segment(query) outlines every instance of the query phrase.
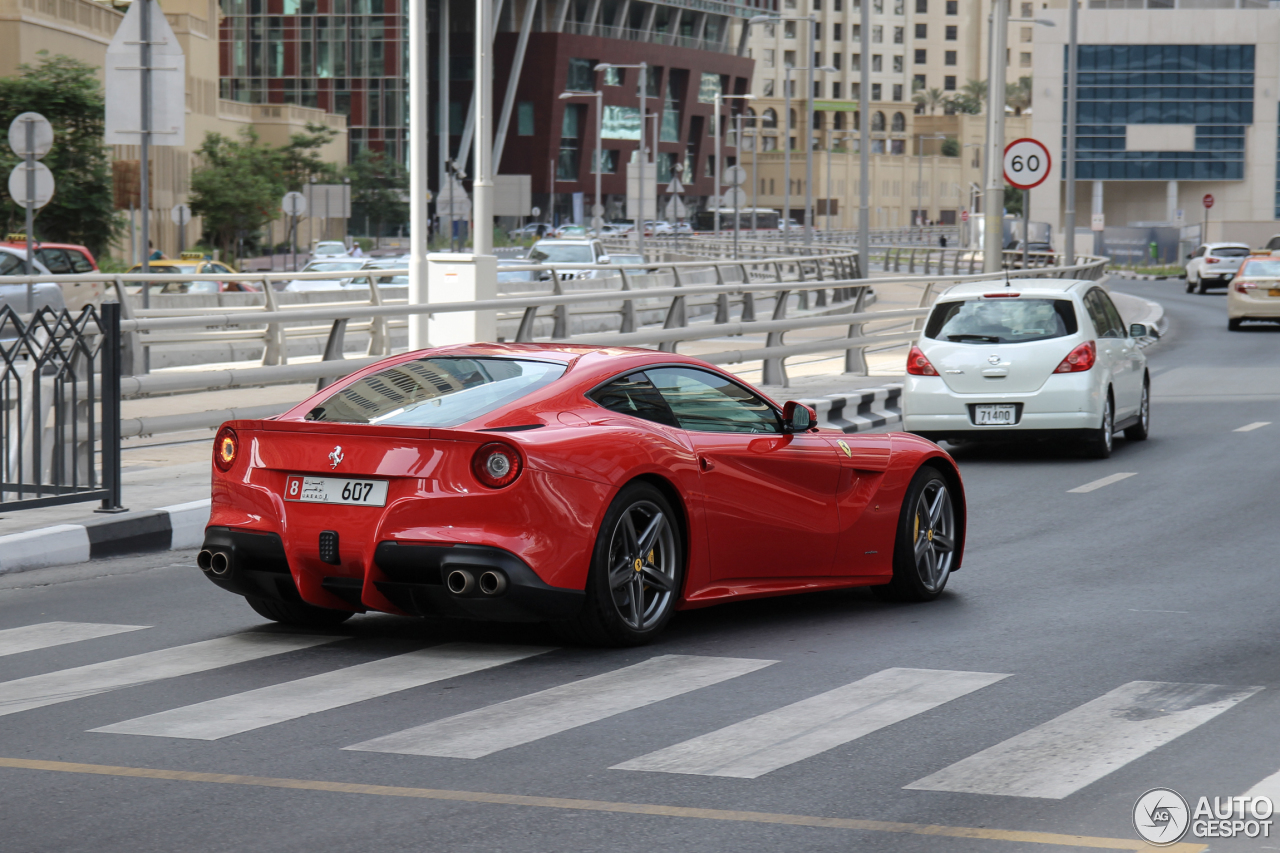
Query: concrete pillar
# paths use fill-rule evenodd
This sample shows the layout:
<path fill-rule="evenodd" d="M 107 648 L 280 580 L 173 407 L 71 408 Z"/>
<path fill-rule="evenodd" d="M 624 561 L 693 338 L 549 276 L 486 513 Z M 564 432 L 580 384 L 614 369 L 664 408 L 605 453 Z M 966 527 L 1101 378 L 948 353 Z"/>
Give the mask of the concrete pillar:
<path fill-rule="evenodd" d="M 1104 195 L 1103 182 L 1099 180 L 1095 180 L 1092 184 L 1092 204 L 1091 211 L 1093 215 L 1100 215 L 1104 214 Z M 1100 256 L 1103 252 L 1104 240 L 1102 231 L 1094 231 L 1094 254 Z"/>
<path fill-rule="evenodd" d="M 497 257 L 454 253 L 432 253 L 427 255 L 427 269 L 432 304 L 452 303 L 496 299 Z M 428 322 L 428 334 L 430 345 L 435 347 L 465 343 L 496 341 L 496 310 L 432 314 Z"/>
<path fill-rule="evenodd" d="M 1178 206 L 1178 181 L 1167 181 L 1166 196 L 1166 221 L 1171 223 L 1175 221 L 1176 213 Z"/>

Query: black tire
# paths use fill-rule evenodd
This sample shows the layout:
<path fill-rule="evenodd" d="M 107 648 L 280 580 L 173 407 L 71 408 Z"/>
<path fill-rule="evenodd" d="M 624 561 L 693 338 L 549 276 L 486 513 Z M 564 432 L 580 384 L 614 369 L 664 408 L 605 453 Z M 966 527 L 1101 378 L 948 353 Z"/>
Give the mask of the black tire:
<path fill-rule="evenodd" d="M 246 600 L 254 611 L 265 618 L 287 625 L 311 628 L 329 628 L 338 626 L 353 616 L 354 612 L 319 607 L 302 602 L 286 602 L 270 599 L 246 596 Z"/>
<path fill-rule="evenodd" d="M 1104 404 L 1104 410 L 1102 414 L 1102 423 L 1098 429 L 1089 430 L 1083 445 L 1083 450 L 1088 457 L 1099 459 L 1105 459 L 1111 457 L 1114 441 L 1114 407 L 1112 390 L 1108 388 Z"/>
<path fill-rule="evenodd" d="M 1139 410 L 1139 422 L 1129 427 L 1124 430 L 1125 438 L 1130 441 L 1143 441 L 1148 438 L 1150 425 L 1150 395 L 1149 380 L 1144 378 L 1142 393 Z"/>
<path fill-rule="evenodd" d="M 1237 331 L 1241 330 L 1243 319 L 1241 318 L 1228 318 L 1228 331 Z"/>
<path fill-rule="evenodd" d="M 1189 294 L 1194 292 L 1196 288 L 1196 285 L 1188 273 L 1186 276 L 1186 292 Z"/>
<path fill-rule="evenodd" d="M 652 641 L 671 619 L 682 588 L 685 566 L 685 550 L 679 521 L 668 500 L 659 489 L 648 483 L 633 482 L 621 490 L 606 513 L 597 536 L 585 591 L 584 607 L 577 617 L 553 625 L 559 635 L 573 643 L 597 646 L 638 646 Z"/>
<path fill-rule="evenodd" d="M 1197 280 L 1197 293 L 1202 295 L 1208 293 L 1208 285 L 1202 277 Z"/>
<path fill-rule="evenodd" d="M 893 559 L 893 577 L 889 584 L 872 587 L 876 595 L 887 600 L 920 602 L 936 599 L 945 588 L 950 573 L 956 566 L 956 550 L 959 544 L 958 517 L 951 500 L 951 486 L 936 468 L 926 465 L 917 470 L 908 488 L 900 510 Z"/>

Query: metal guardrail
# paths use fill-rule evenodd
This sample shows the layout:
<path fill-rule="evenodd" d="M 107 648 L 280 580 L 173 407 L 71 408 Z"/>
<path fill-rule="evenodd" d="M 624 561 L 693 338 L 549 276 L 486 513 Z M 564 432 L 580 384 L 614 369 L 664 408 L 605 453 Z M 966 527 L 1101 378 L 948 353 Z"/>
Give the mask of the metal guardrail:
<path fill-rule="evenodd" d="M 26 323 L 12 311 L 0 312 L 0 329 L 14 327 L 23 346 L 6 349 L 5 373 L 0 379 L 0 446 L 27 448 L 11 458 L 15 464 L 44 455 L 49 461 L 34 478 L 29 472 L 16 478 L 32 496 L 16 503 L 0 501 L 0 506 L 35 506 L 102 497 L 105 505 L 119 506 L 119 448 L 121 438 L 215 427 L 226 419 L 271 417 L 288 407 L 282 404 L 120 420 L 120 398 L 316 381 L 318 388 L 392 353 L 392 330 L 406 327 L 411 316 L 494 310 L 514 332 L 512 341 L 550 340 L 582 344 L 651 346 L 674 352 L 681 343 L 762 334 L 765 342 L 700 355 L 716 365 L 761 361 L 764 384 L 786 385 L 786 358 L 807 354 L 843 352 L 845 372 L 867 372 L 866 352 L 913 341 L 937 294 L 954 283 L 989 280 L 990 274 L 954 271 L 982 260 L 969 251 L 884 246 L 871 258 L 893 272 L 893 282 L 923 286 L 918 307 L 889 311 L 865 311 L 871 287 L 886 280 L 861 277 L 856 251 L 812 248 L 809 253 L 777 258 L 778 245 L 752 240 L 748 250 L 775 256 L 732 260 L 653 261 L 626 265 L 503 265 L 503 271 L 531 271 L 544 280 L 528 284 L 543 288 L 479 301 L 409 305 L 405 299 L 387 299 L 378 285 L 367 288 L 367 299 L 295 307 L 282 304 L 271 282 L 305 278 L 334 279 L 334 273 L 287 273 L 109 276 L 122 302 L 103 304 L 101 321 L 90 307 L 74 322 L 66 315 L 55 322 L 40 313 Z M 226 340 L 231 337 L 264 342 L 263 367 L 145 373 L 144 348 L 166 341 Z M 201 280 L 261 282 L 261 304 L 187 310 L 133 307 L 129 283 Z M 10 400 L 22 399 L 14 384 L 33 370 L 28 361 L 53 378 L 57 411 L 79 411 L 74 419 L 54 415 L 51 444 L 30 428 L 22 436 L 9 427 Z M 1098 278 L 1108 259 L 1088 258 L 1073 267 L 1044 266 L 1019 272 L 1022 277 Z M 299 335 L 325 340 L 320 362 L 288 364 L 288 339 Z M 344 335 L 358 329 L 370 336 L 365 356 L 346 358 Z M 835 329 L 839 336 L 788 344 L 789 331 Z M 573 310 L 590 313 L 597 330 L 572 329 Z M 697 237 L 698 255 L 722 252 L 722 241 Z M 352 277 L 373 279 L 407 274 L 407 270 L 369 270 Z M 102 475 L 91 466 L 96 436 L 102 437 Z M 38 276 L 41 281 L 104 280 L 90 276 Z M 101 401 L 102 420 L 93 422 L 93 400 Z M 609 278 L 577 278 L 606 272 Z M 0 280 L 22 284 L 22 276 Z M 686 237 L 680 255 L 691 248 Z"/>

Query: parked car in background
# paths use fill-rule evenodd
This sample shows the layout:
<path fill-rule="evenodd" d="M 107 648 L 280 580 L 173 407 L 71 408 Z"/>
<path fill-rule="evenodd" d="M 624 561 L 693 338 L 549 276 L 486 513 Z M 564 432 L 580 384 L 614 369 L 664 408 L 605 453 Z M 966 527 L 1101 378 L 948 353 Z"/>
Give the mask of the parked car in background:
<path fill-rule="evenodd" d="M 261 292 L 261 282 L 203 280 L 189 282 L 155 281 L 150 283 L 150 294 L 212 294 L 232 292 Z M 162 259 L 148 262 L 148 272 L 163 275 L 203 275 L 234 274 L 235 270 L 223 263 L 205 258 L 196 253 L 185 253 L 179 260 Z M 140 294 L 142 290 L 141 283 L 126 284 L 126 289 L 131 293 Z M 142 273 L 142 264 L 136 264 L 127 271 L 130 275 Z"/>
<path fill-rule="evenodd" d="M 287 283 L 282 289 L 289 292 L 337 291 L 352 289 L 369 289 L 368 277 L 338 276 L 332 278 L 296 279 Z M 351 273 L 370 268 L 376 262 L 368 259 L 343 258 L 326 260 L 312 260 L 299 272 L 306 273 Z"/>
<path fill-rule="evenodd" d="M 508 231 L 508 237 L 513 240 L 524 240 L 543 236 L 548 228 L 547 224 L 543 222 L 532 222 L 513 230 Z"/>
<path fill-rule="evenodd" d="M 634 222 L 628 221 L 615 221 L 617 222 L 606 223 L 606 237 L 611 233 L 619 236 L 631 234 L 635 233 L 635 226 Z"/>
<path fill-rule="evenodd" d="M 53 275 L 67 275 L 84 274 L 98 271 L 98 266 L 92 253 L 83 245 L 59 243 L 38 242 L 35 251 L 35 259 Z M 62 289 L 64 306 L 76 313 L 88 304 L 100 304 L 107 285 L 100 281 L 86 282 L 61 282 L 58 286 Z M 7 235 L 5 241 L 0 245 L 19 250 L 25 259 L 26 241 L 25 234 L 15 233 Z"/>
<path fill-rule="evenodd" d="M 351 252 L 343 241 L 318 241 L 313 245 L 312 254 L 312 259 L 348 257 Z"/>
<path fill-rule="evenodd" d="M 366 268 L 379 270 L 408 269 L 410 259 L 408 255 L 388 257 L 372 259 L 367 262 Z M 391 286 L 398 287 L 407 287 L 409 282 L 407 273 L 390 276 L 379 276 L 376 281 L 379 287 Z"/>
<path fill-rule="evenodd" d="M 1251 255 L 1251 248 L 1245 243 L 1234 243 L 1216 242 L 1202 244 L 1188 257 L 1186 267 L 1186 292 L 1206 293 L 1209 287 L 1224 287 L 1228 286 L 1244 259 Z"/>
<path fill-rule="evenodd" d="M 528 262 L 532 263 L 552 265 L 559 264 L 607 264 L 611 262 L 610 256 L 600 240 L 592 238 L 581 238 L 577 239 L 544 239 L 537 242 L 531 249 L 528 256 Z M 617 275 L 616 271 L 607 270 L 570 270 L 558 271 L 560 280 L 602 278 L 608 275 Z M 550 273 L 543 273 L 538 277 L 549 280 Z"/>
<path fill-rule="evenodd" d="M 50 282 L 42 282 L 34 285 L 31 289 L 32 304 L 28 305 L 28 288 L 26 284 L 0 284 L 0 311 L 7 307 L 20 314 L 27 313 L 29 307 L 34 310 L 46 307 L 59 312 L 67 307 L 64 298 L 63 291 L 58 284 Z M 0 245 L 0 276 L 18 276 L 26 274 L 26 249 L 17 249 L 4 245 Z M 46 275 L 51 273 L 38 259 L 34 264 L 35 274 Z M 12 332 L 0 327 L 0 337 L 12 337 Z"/>
<path fill-rule="evenodd" d="M 561 226 L 555 229 L 554 234 L 555 238 L 574 237 L 585 237 L 588 233 L 588 229 L 586 226 L 569 223 Z"/>
<path fill-rule="evenodd" d="M 1114 433 L 1122 429 L 1129 440 L 1146 440 L 1150 424 L 1150 379 L 1145 356 L 1134 340 L 1154 333 L 1144 323 L 1127 326 L 1105 290 L 1092 281 L 1046 279 L 1002 280 L 957 284 L 940 295 L 916 344 L 909 350 L 903 395 L 903 429 L 930 439 L 958 442 L 988 439 L 1076 440 L 1094 458 L 1110 457 Z"/>
<path fill-rule="evenodd" d="M 666 235 L 674 233 L 674 227 L 667 221 L 657 220 L 659 221 L 646 221 L 644 224 L 646 236 Z"/>
<path fill-rule="evenodd" d="M 1246 259 L 1227 291 L 1228 329 L 1232 331 L 1240 331 L 1243 322 L 1257 320 L 1275 322 L 1280 322 L 1280 257 L 1269 255 L 1255 255 Z"/>
<path fill-rule="evenodd" d="M 627 253 L 614 253 L 610 255 L 610 263 L 614 265 L 638 265 L 647 263 L 643 255 Z M 632 269 L 628 270 L 628 274 L 646 274 L 659 272 L 658 268 L 654 267 L 650 267 L 645 269 Z"/>
<path fill-rule="evenodd" d="M 1262 248 L 1266 251 L 1275 251 L 1280 250 L 1280 234 L 1272 236 Z"/>

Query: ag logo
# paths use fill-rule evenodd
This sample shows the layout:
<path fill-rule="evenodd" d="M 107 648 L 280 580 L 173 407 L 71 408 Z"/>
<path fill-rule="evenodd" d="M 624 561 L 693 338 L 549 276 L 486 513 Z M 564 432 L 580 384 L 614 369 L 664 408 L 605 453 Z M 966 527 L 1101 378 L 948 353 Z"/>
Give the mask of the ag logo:
<path fill-rule="evenodd" d="M 1135 804 L 1133 811 L 1133 824 L 1140 837 L 1157 847 L 1171 845 L 1181 840 L 1186 833 L 1190 822 L 1190 813 L 1186 802 L 1175 790 L 1164 788 L 1155 788 L 1142 795 Z"/>
<path fill-rule="evenodd" d="M 836 442 L 839 447 L 847 457 L 852 457 L 852 452 L 848 444 L 844 440 L 840 440 Z"/>

